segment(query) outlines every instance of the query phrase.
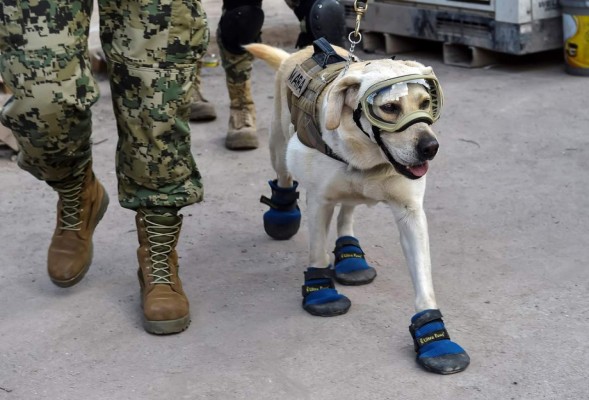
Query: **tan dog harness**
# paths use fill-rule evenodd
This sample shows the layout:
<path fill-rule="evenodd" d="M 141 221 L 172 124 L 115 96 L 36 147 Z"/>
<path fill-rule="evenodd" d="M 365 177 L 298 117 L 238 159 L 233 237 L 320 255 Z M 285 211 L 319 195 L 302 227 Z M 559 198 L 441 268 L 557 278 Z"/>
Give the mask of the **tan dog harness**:
<path fill-rule="evenodd" d="M 319 40 L 314 43 L 315 49 L 313 56 L 295 67 L 286 82 L 289 90 L 287 97 L 288 106 L 291 114 L 291 121 L 299 139 L 306 146 L 316 149 L 332 158 L 345 162 L 323 141 L 317 114 L 317 101 L 324 89 L 338 76 L 345 66 L 346 60 L 337 54 L 327 42 L 317 44 Z"/>

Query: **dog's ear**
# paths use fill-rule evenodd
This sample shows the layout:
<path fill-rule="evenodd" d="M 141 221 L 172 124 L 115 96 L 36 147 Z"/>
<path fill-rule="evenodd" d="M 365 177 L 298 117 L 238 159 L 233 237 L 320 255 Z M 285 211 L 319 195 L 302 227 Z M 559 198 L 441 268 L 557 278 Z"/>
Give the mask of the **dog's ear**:
<path fill-rule="evenodd" d="M 344 104 L 357 100 L 350 98 L 356 96 L 361 80 L 360 75 L 348 75 L 340 79 L 332 86 L 327 95 L 327 102 L 325 124 L 326 129 L 331 130 L 336 130 L 339 126 Z"/>

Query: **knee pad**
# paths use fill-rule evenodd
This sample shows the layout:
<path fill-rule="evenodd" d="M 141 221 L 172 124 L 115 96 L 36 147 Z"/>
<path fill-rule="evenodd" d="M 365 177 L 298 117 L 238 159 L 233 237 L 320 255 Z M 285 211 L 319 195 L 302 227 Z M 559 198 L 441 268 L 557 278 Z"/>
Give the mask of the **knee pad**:
<path fill-rule="evenodd" d="M 219 22 L 220 37 L 223 47 L 228 51 L 234 54 L 240 55 L 246 52 L 242 47 L 242 45 L 260 41 L 261 30 L 264 20 L 264 13 L 261 7 L 261 0 L 234 0 L 224 2 L 224 11 Z"/>
<path fill-rule="evenodd" d="M 344 6 L 340 4 L 337 0 L 302 0 L 294 10 L 295 14 L 301 23 L 301 33 L 298 39 L 296 46 L 301 48 L 311 44 L 316 39 L 323 37 L 332 44 L 339 46 L 343 46 L 344 42 L 345 28 L 345 13 Z"/>

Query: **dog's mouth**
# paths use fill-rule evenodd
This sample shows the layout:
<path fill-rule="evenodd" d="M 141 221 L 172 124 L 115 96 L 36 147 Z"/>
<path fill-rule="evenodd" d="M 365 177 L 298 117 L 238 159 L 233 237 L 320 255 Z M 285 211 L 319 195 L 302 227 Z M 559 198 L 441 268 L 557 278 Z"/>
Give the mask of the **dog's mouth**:
<path fill-rule="evenodd" d="M 393 165 L 397 172 L 410 179 L 415 180 L 420 178 L 426 174 L 428 170 L 429 166 L 428 162 L 426 161 L 420 164 L 409 166 L 403 165 L 394 160 Z"/>

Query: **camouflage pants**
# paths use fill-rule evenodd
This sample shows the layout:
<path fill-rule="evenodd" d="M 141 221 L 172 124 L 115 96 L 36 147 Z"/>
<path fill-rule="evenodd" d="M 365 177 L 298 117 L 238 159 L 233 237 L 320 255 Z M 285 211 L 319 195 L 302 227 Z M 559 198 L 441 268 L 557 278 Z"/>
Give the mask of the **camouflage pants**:
<path fill-rule="evenodd" d="M 120 204 L 126 208 L 165 206 L 180 207 L 200 201 L 203 194 L 200 174 L 190 150 L 189 107 L 197 61 L 207 49 L 209 34 L 206 17 L 199 0 L 98 0 L 101 24 L 100 33 L 103 49 L 107 57 L 113 104 L 118 134 L 116 164 Z M 91 159 L 91 107 L 99 97 L 98 87 L 91 74 L 87 45 L 93 0 L 1 0 L 0 5 L 0 73 L 13 93 L 0 114 L 0 120 L 15 133 L 20 147 L 19 166 L 55 187 L 61 183 L 79 178 Z"/>

